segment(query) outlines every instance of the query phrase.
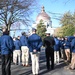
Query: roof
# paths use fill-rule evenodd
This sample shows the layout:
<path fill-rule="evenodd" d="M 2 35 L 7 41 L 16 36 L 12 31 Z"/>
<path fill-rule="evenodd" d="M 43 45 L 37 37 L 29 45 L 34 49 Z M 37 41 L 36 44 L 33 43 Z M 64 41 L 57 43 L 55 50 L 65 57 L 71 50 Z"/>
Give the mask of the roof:
<path fill-rule="evenodd" d="M 45 12 L 44 7 L 42 7 L 41 13 L 39 13 L 36 19 L 36 21 L 45 20 L 50 20 L 50 16 Z"/>

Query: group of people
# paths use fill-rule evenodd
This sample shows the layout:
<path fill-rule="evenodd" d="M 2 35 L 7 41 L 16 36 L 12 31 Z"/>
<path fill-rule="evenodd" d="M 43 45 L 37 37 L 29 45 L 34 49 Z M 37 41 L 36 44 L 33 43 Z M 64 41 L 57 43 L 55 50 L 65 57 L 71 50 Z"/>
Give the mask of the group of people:
<path fill-rule="evenodd" d="M 33 75 L 39 75 L 39 60 L 41 48 L 43 46 L 45 47 L 46 61 L 47 70 L 49 71 L 54 69 L 54 66 L 55 64 L 60 62 L 60 57 L 66 60 L 67 61 L 65 62 L 70 62 L 71 60 L 71 63 L 69 67 L 68 68 L 73 70 L 75 67 L 75 46 L 74 48 L 75 44 L 75 37 L 73 40 L 69 41 L 67 36 L 66 38 L 65 36 L 65 40 L 64 38 L 60 39 L 59 38 L 50 36 L 50 33 L 46 33 L 46 37 L 45 37 L 42 42 L 42 38 L 38 35 L 36 33 L 36 29 L 34 28 L 32 28 L 32 35 L 31 35 L 28 37 L 27 38 L 25 32 L 22 32 L 22 36 L 18 36 L 17 38 L 13 37 L 15 38 L 11 38 L 11 36 L 9 36 L 9 32 L 5 26 L 4 28 L 2 28 L 3 35 L 0 38 L 0 48 L 1 52 L 2 64 L 2 75 L 11 75 L 11 60 L 13 55 L 13 63 L 16 64 L 21 65 L 22 63 L 22 65 L 27 67 L 30 66 L 29 61 L 29 54 L 31 55 L 32 69 L 32 71 Z M 66 59 L 64 57 L 66 54 Z M 18 57 L 18 62 L 17 60 Z"/>
<path fill-rule="evenodd" d="M 41 37 L 36 34 L 36 30 L 34 27 L 32 30 L 32 35 L 28 37 L 27 38 L 25 32 L 22 32 L 22 36 L 20 37 L 18 36 L 17 38 L 13 38 L 14 42 L 14 46 L 13 57 L 13 61 L 14 63 L 19 65 L 22 64 L 24 66 L 28 67 L 29 65 L 30 67 L 29 60 L 29 55 L 31 55 L 32 67 L 32 69 L 33 75 L 36 75 L 34 74 L 38 75 L 39 71 L 39 61 L 40 49 L 42 45 L 42 41 Z M 17 64 L 17 58 L 19 59 L 18 62 Z M 22 60 L 22 63 L 21 62 Z"/>
<path fill-rule="evenodd" d="M 74 70 L 75 68 L 75 33 L 74 36 L 67 36 L 60 38 L 54 37 L 55 42 L 54 49 L 54 60 L 55 64 L 57 61 L 59 63 L 60 62 L 60 58 L 63 58 L 64 62 L 66 62 L 68 66 L 65 68 L 72 70 Z"/>
<path fill-rule="evenodd" d="M 11 75 L 11 60 L 13 55 L 13 60 L 14 64 L 18 64 L 18 65 L 22 64 L 23 66 L 27 66 L 25 67 L 29 66 L 29 52 L 30 52 L 32 64 L 32 71 L 33 75 L 38 75 L 39 73 L 39 61 L 40 49 L 43 44 L 42 41 L 41 37 L 36 34 L 36 29 L 34 28 L 32 28 L 32 35 L 31 35 L 28 37 L 25 36 L 25 32 L 23 32 L 21 37 L 18 36 L 17 38 L 11 38 L 11 36 L 9 36 L 9 32 L 6 27 L 2 28 L 3 35 L 0 37 L 0 47 L 2 62 L 2 75 Z M 18 56 L 18 60 L 17 62 L 17 58 Z M 22 63 L 21 62 L 22 59 Z"/>
<path fill-rule="evenodd" d="M 28 62 L 29 56 L 29 51 L 27 37 L 24 35 L 26 35 L 25 32 L 22 32 L 22 36 L 20 37 L 21 36 L 15 37 L 13 37 L 14 46 L 13 57 L 13 62 L 16 66 L 16 64 L 21 65 L 21 64 L 24 66 L 29 66 Z M 21 62 L 22 60 L 22 63 Z"/>

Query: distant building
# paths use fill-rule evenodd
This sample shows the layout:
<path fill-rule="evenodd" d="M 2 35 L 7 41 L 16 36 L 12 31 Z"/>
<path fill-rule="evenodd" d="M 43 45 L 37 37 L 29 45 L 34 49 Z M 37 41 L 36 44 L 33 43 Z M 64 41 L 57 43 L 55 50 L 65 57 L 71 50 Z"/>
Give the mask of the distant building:
<path fill-rule="evenodd" d="M 46 29 L 47 29 L 46 33 L 49 33 L 53 35 L 55 28 L 52 27 L 52 23 L 51 18 L 45 11 L 44 6 L 43 6 L 40 13 L 37 15 L 35 23 L 31 26 L 34 27 L 37 29 L 37 25 L 39 24 L 40 20 L 42 20 L 44 24 L 45 26 L 46 24 Z"/>

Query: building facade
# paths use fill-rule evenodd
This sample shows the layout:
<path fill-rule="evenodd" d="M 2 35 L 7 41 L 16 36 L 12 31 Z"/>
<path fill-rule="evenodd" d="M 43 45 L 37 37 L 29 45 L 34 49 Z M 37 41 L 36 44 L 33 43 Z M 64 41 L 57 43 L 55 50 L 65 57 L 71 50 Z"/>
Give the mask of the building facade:
<path fill-rule="evenodd" d="M 50 33 L 52 36 L 54 33 L 55 28 L 52 27 L 52 23 L 51 18 L 45 11 L 44 6 L 42 6 L 41 11 L 37 16 L 36 19 L 35 23 L 31 26 L 34 27 L 37 29 L 37 25 L 40 23 L 41 19 L 46 27 L 46 31 L 47 29 L 46 33 Z"/>

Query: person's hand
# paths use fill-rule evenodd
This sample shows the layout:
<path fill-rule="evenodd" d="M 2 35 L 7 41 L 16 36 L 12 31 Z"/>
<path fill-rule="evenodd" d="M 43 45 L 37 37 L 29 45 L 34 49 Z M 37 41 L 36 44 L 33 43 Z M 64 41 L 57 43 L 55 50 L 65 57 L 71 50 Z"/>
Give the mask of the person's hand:
<path fill-rule="evenodd" d="M 64 45 L 65 47 L 65 44 Z"/>
<path fill-rule="evenodd" d="M 33 52 L 36 52 L 36 49 L 34 49 Z"/>

